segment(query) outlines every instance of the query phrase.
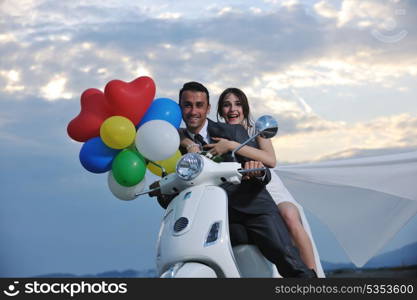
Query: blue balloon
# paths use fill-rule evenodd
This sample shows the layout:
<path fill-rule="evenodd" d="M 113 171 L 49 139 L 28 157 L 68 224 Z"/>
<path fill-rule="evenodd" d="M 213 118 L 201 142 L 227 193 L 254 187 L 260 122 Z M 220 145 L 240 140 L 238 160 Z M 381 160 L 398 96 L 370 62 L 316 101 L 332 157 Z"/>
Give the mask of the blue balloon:
<path fill-rule="evenodd" d="M 145 123 L 152 120 L 164 120 L 172 124 L 175 128 L 179 128 L 182 119 L 181 110 L 178 104 L 174 101 L 168 98 L 158 98 L 153 101 L 151 105 L 146 112 L 144 116 L 137 126 L 138 128 Z"/>
<path fill-rule="evenodd" d="M 85 169 L 93 173 L 102 173 L 106 172 L 110 170 L 112 166 L 112 162 L 114 158 L 121 150 L 114 149 L 110 148 L 103 143 L 100 137 L 96 137 L 90 139 L 84 143 L 80 151 L 79 158 L 82 165 Z"/>

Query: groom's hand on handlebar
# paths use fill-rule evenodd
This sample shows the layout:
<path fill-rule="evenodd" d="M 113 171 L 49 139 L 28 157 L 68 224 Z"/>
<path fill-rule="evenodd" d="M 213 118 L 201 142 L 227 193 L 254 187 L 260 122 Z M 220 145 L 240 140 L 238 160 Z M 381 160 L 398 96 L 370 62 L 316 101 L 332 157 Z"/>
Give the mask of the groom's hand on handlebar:
<path fill-rule="evenodd" d="M 147 194 L 151 197 L 157 197 L 157 200 L 160 206 L 165 209 L 167 208 L 172 198 L 168 198 L 164 196 L 161 192 L 159 181 L 156 181 L 149 186 L 150 189 L 156 189 L 157 187 L 157 190 L 150 192 Z"/>
<path fill-rule="evenodd" d="M 150 197 L 160 197 L 162 196 L 161 191 L 162 190 L 158 189 L 154 191 L 148 193 Z M 149 188 L 150 189 L 158 188 L 159 186 L 159 181 L 156 181 L 150 185 Z"/>
<path fill-rule="evenodd" d="M 262 177 L 266 174 L 265 173 L 264 171 L 253 171 L 255 172 L 250 172 L 245 174 L 242 178 L 242 180 L 246 180 L 252 178 L 257 178 Z M 247 169 L 260 168 L 264 167 L 263 163 L 259 161 L 249 161 L 244 163 L 244 169 Z"/>

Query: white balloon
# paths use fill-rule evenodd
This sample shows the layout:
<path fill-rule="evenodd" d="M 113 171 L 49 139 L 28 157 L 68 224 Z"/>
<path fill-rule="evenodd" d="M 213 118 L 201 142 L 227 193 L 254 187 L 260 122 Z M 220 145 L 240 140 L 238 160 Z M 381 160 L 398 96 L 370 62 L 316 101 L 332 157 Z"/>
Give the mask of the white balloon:
<path fill-rule="evenodd" d="M 177 129 L 173 125 L 166 121 L 162 120 L 151 120 L 142 125 L 137 132 L 135 143 L 138 150 L 143 156 L 149 160 L 154 161 L 165 160 L 175 154 L 179 147 L 180 141 L 179 135 Z"/>
<path fill-rule="evenodd" d="M 135 185 L 130 187 L 123 186 L 121 185 L 115 180 L 113 174 L 112 176 L 112 171 L 108 171 L 108 185 L 110 190 L 114 196 L 121 200 L 133 200 L 138 197 L 134 195 L 144 190 L 146 183 L 145 179 L 142 180 L 142 181 Z"/>

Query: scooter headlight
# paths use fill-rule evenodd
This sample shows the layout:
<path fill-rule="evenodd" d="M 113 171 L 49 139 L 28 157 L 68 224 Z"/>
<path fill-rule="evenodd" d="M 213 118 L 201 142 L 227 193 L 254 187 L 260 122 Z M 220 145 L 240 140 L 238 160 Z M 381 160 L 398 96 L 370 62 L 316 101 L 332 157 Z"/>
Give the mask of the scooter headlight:
<path fill-rule="evenodd" d="M 198 176 L 201 172 L 203 168 L 204 164 L 203 158 L 198 154 L 196 153 L 189 153 L 185 155 L 178 161 L 176 168 L 176 172 L 179 177 L 184 180 L 188 181 L 192 180 Z"/>

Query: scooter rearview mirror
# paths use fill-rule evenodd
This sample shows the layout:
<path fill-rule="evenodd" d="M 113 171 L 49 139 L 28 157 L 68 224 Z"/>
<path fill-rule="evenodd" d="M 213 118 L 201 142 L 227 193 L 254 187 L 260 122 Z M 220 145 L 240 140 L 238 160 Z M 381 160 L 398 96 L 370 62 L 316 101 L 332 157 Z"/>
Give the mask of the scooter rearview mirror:
<path fill-rule="evenodd" d="M 271 116 L 268 115 L 264 115 L 257 119 L 255 123 L 255 132 L 261 136 L 261 137 L 266 138 L 268 139 L 273 137 L 277 134 L 278 130 L 278 124 L 276 120 Z"/>
<path fill-rule="evenodd" d="M 162 178 L 168 175 L 168 174 L 163 166 L 160 165 L 153 161 L 148 161 L 152 164 L 161 169 L 162 174 L 161 176 Z"/>

